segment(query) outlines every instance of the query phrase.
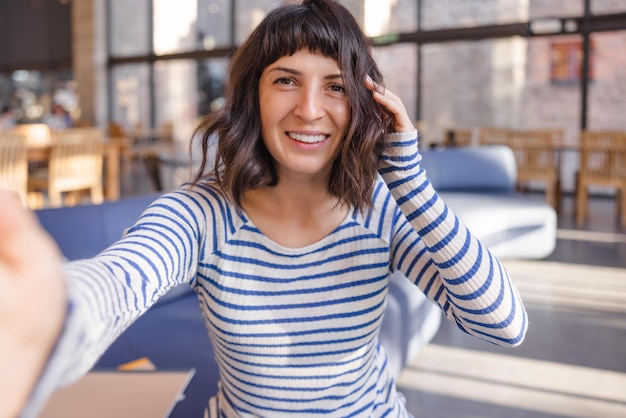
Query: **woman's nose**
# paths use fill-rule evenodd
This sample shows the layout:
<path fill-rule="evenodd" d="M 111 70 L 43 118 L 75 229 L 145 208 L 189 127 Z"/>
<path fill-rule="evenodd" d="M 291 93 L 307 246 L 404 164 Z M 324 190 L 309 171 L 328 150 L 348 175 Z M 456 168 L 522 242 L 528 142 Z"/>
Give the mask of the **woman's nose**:
<path fill-rule="evenodd" d="M 304 120 L 309 121 L 315 120 L 323 116 L 324 113 L 323 98 L 321 93 L 312 89 L 302 89 L 298 102 L 295 108 L 294 114 Z"/>

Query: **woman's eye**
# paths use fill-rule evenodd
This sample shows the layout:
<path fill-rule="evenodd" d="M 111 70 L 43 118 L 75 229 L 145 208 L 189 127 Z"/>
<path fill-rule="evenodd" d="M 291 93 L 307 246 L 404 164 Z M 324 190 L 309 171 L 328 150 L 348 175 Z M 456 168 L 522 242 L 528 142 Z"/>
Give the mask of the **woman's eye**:
<path fill-rule="evenodd" d="M 331 91 L 341 93 L 345 93 L 345 88 L 341 85 L 335 84 L 330 86 Z"/>
<path fill-rule="evenodd" d="M 288 77 L 280 77 L 282 78 L 278 78 L 275 82 L 277 84 L 285 85 L 289 85 L 293 83 L 292 79 Z"/>

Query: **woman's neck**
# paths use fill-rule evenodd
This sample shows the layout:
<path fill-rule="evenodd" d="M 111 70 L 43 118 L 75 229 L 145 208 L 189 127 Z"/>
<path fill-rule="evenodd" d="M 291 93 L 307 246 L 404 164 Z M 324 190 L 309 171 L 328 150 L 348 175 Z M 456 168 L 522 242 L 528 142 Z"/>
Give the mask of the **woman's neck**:
<path fill-rule="evenodd" d="M 243 202 L 243 208 L 250 220 L 268 237 L 279 244 L 288 247 L 302 247 L 315 243 L 330 233 L 343 222 L 348 212 L 348 208 L 338 203 L 338 199 L 329 193 L 327 185 L 300 182 L 294 183 L 284 181 L 272 187 L 265 187 L 247 192 Z"/>

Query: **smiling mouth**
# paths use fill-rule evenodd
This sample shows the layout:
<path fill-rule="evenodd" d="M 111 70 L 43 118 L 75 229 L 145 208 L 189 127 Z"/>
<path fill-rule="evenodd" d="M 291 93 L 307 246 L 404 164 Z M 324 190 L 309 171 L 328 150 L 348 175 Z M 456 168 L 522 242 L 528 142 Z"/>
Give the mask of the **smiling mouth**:
<path fill-rule="evenodd" d="M 287 132 L 287 135 L 291 138 L 299 142 L 310 144 L 318 143 L 324 141 L 327 137 L 327 135 L 319 134 L 311 135 L 291 132 Z"/>

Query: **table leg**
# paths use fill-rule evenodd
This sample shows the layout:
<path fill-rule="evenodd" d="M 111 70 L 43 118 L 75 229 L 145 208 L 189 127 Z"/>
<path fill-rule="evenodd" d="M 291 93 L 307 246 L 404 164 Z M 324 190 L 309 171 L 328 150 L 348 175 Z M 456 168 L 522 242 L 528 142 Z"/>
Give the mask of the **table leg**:
<path fill-rule="evenodd" d="M 105 156 L 105 200 L 118 200 L 120 197 L 120 150 L 118 146 L 106 147 Z"/>

